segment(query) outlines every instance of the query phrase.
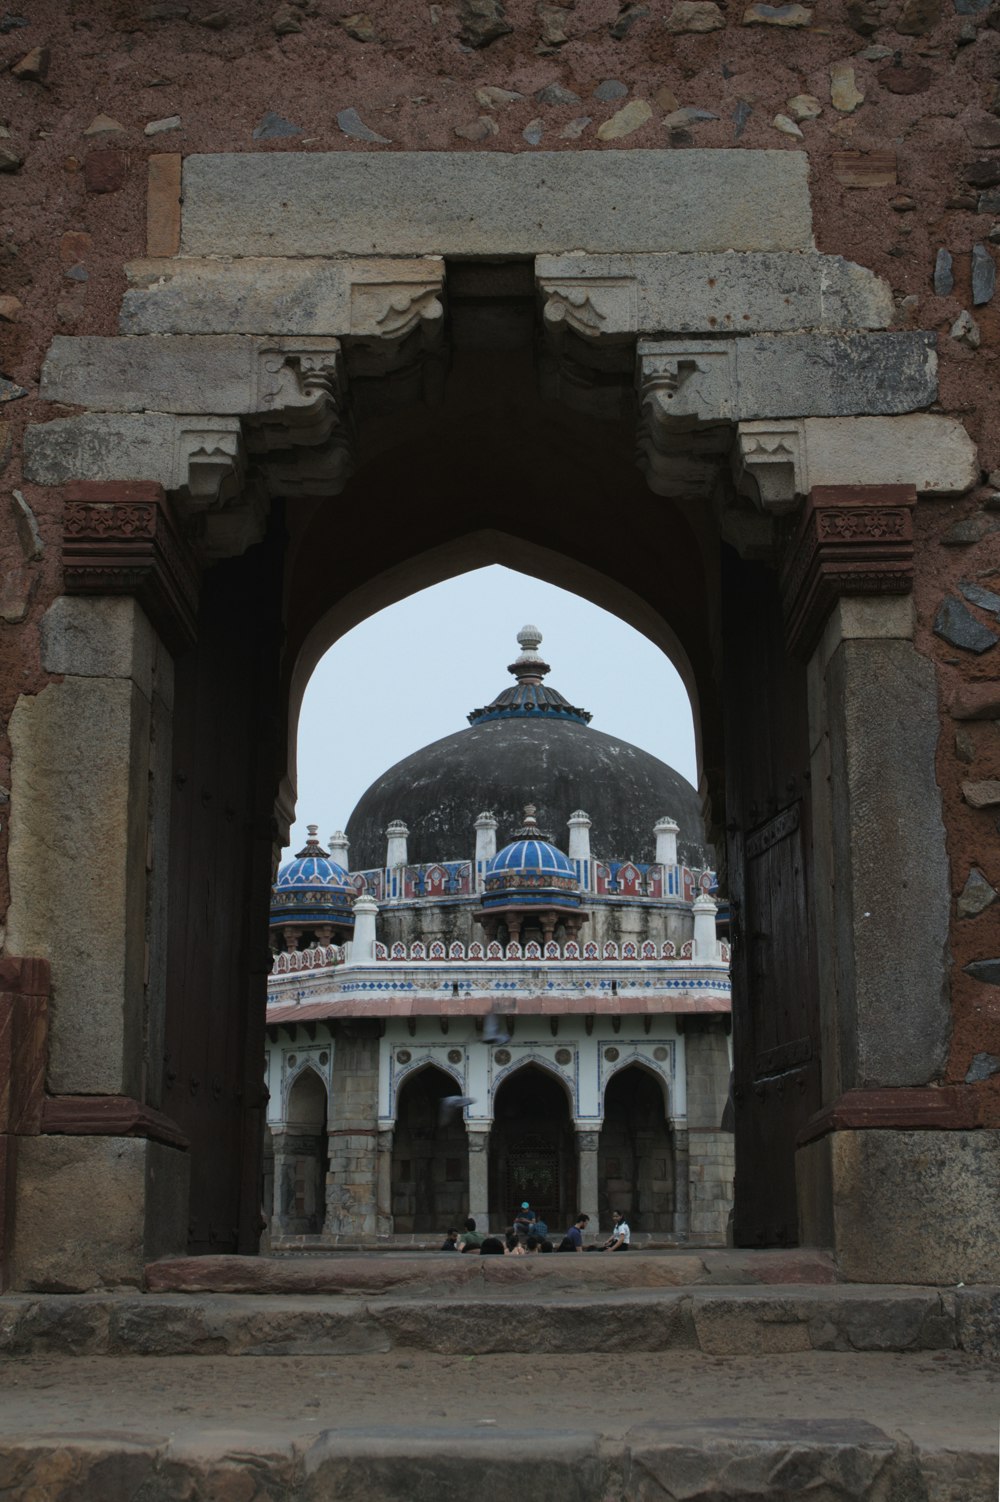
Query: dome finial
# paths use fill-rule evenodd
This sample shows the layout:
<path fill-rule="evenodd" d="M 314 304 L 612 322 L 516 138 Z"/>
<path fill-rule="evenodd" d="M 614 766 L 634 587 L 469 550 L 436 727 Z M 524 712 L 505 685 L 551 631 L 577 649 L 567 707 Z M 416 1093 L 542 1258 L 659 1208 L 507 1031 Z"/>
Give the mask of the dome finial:
<path fill-rule="evenodd" d="M 307 840 L 304 848 L 296 854 L 296 859 L 306 858 L 310 856 L 328 858 L 329 852 L 321 847 L 318 840 L 318 824 L 307 824 Z"/>
<path fill-rule="evenodd" d="M 537 650 L 542 640 L 542 634 L 536 626 L 527 623 L 517 634 L 517 641 L 522 650 L 515 662 L 508 666 L 508 670 L 520 683 L 537 684 L 549 673 L 551 667 L 542 659 Z"/>

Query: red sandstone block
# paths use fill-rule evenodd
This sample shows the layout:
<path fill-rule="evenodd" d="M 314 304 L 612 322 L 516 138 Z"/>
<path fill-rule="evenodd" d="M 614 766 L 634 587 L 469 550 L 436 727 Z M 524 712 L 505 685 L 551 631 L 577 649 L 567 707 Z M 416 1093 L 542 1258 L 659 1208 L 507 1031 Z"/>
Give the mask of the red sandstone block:
<path fill-rule="evenodd" d="M 27 996 L 9 992 L 0 992 L 0 1132 L 25 1134 L 39 1132 L 45 1084 L 47 1029 L 47 1005 L 44 996 Z"/>
<path fill-rule="evenodd" d="M 834 178 L 843 186 L 864 189 L 896 185 L 897 180 L 897 162 L 896 153 L 892 151 L 840 151 L 832 153 L 832 165 Z"/>
<path fill-rule="evenodd" d="M 85 185 L 88 192 L 97 193 L 109 193 L 119 191 L 125 184 L 127 169 L 125 154 L 116 148 L 106 147 L 88 153 L 84 160 L 83 168 Z"/>
<path fill-rule="evenodd" d="M 151 257 L 167 257 L 177 255 L 180 245 L 181 213 L 181 185 L 182 157 L 178 152 L 150 156 L 148 166 L 147 221 L 147 255 Z"/>
<path fill-rule="evenodd" d="M 149 502 L 162 503 L 166 497 L 163 487 L 156 482 L 140 481 L 76 481 L 61 487 L 64 503 L 80 503 L 92 505 L 108 504 L 112 505 L 127 504 L 133 502 Z"/>

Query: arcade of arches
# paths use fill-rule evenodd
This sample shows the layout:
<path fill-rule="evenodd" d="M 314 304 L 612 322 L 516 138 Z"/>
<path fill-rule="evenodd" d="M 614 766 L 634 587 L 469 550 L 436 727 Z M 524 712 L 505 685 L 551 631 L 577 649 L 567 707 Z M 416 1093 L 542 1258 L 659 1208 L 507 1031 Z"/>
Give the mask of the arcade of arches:
<path fill-rule="evenodd" d="M 977 971 L 951 976 L 948 839 L 961 841 L 970 813 L 936 775 L 942 721 L 923 561 L 933 508 L 977 484 L 975 452 L 959 421 L 939 411 L 934 336 L 894 327 L 890 289 L 865 270 L 813 250 L 804 160 L 797 152 L 739 152 L 739 191 L 726 151 L 562 153 L 561 188 L 575 200 L 571 230 L 539 184 L 545 156 L 471 156 L 368 154 L 358 176 L 351 153 L 190 158 L 184 168 L 183 253 L 129 293 L 129 337 L 56 337 L 44 366 L 42 398 L 76 410 L 28 428 L 25 466 L 32 496 L 54 489 L 63 505 L 63 584 L 24 659 L 40 660 L 45 684 L 13 710 L 5 1008 L 18 1020 L 13 1106 L 4 1127 L 4 1275 L 15 1288 L 135 1283 L 145 1260 L 167 1252 L 255 1251 L 259 1229 L 268 894 L 294 805 L 294 726 L 303 685 L 323 649 L 358 619 L 416 588 L 486 561 L 501 561 L 587 594 L 659 643 L 679 667 L 695 705 L 703 807 L 732 901 L 737 1241 L 764 1245 L 797 1237 L 833 1246 L 848 1279 L 944 1282 L 1000 1279 L 992 1219 L 1000 1146 L 996 1089 L 971 1066 L 971 1025 L 954 1010 Z M 655 1215 L 670 1215 L 670 1152 L 644 1082 L 608 1092 L 607 1184 L 633 1180 Z M 567 1209 L 573 1179 L 555 1105 L 541 1134 L 515 1141 L 515 1077 L 496 1103 L 509 1160 Z M 331 1103 L 341 1140 L 371 1132 L 372 1033 L 344 1024 L 337 1047 L 355 1092 Z M 321 260 L 327 299 L 284 297 L 281 327 L 264 285 L 254 290 L 252 256 L 301 289 Z M 435 1085 L 429 1077 L 407 1103 L 412 1183 L 428 1183 L 423 1143 Z M 293 1170 L 286 1191 L 304 1223 L 317 1214 L 317 1184 Z M 323 1131 L 315 1088 L 305 1083 L 296 1106 L 303 1142 Z M 950 714 L 987 717 L 989 695 L 956 682 Z M 427 1191 L 442 1212 L 461 1184 L 434 1170 Z M 350 216 L 331 215 L 340 191 L 364 223 L 362 258 Z M 401 1214 L 421 1214 L 400 1173 Z M 370 690 L 363 663 L 344 698 Z"/>

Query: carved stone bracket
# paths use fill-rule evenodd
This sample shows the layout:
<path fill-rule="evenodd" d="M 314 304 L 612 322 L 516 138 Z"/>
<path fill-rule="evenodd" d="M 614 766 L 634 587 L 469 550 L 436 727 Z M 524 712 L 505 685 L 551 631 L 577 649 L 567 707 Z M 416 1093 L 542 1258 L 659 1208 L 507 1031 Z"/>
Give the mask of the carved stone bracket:
<path fill-rule="evenodd" d="M 637 379 L 643 418 L 655 431 L 687 431 L 700 424 L 734 420 L 736 416 L 736 347 L 735 341 L 640 341 L 638 348 Z"/>
<path fill-rule="evenodd" d="M 543 319 L 546 333 L 558 345 L 568 332 L 587 340 L 621 343 L 633 341 L 638 331 L 638 286 L 634 278 L 589 276 L 548 278 L 540 275 L 537 280 L 543 303 Z"/>
<path fill-rule="evenodd" d="M 742 421 L 737 428 L 738 439 L 735 455 L 738 484 L 741 490 L 749 490 L 762 511 L 773 514 L 780 514 L 793 510 L 808 490 L 805 447 L 805 426 L 802 421 Z"/>
<path fill-rule="evenodd" d="M 78 482 L 64 488 L 63 565 L 66 594 L 132 594 L 138 599 L 167 646 L 177 652 L 194 642 L 200 573 L 191 550 L 181 535 L 162 487 L 148 482 Z"/>
<path fill-rule="evenodd" d="M 799 656 L 808 657 L 819 638 L 830 610 L 841 595 L 908 594 L 913 586 L 913 535 L 912 512 L 916 499 L 915 487 L 903 485 L 823 487 L 813 487 L 799 526 L 788 547 L 780 578 L 789 647 Z"/>
<path fill-rule="evenodd" d="M 254 451 L 323 444 L 341 421 L 339 408 L 344 384 L 344 371 L 340 340 L 332 338 L 311 340 L 280 340 L 258 352 L 256 372 L 256 392 L 246 422 L 248 448 Z"/>

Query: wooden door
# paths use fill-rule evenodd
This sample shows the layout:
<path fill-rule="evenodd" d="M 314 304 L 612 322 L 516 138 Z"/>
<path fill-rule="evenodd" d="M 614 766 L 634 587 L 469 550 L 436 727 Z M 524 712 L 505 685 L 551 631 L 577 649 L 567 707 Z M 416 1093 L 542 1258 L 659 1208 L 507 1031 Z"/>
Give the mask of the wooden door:
<path fill-rule="evenodd" d="M 282 534 L 276 525 L 269 539 L 243 556 L 208 569 L 203 586 L 197 646 L 176 664 L 169 925 L 163 1109 L 191 1140 L 190 1252 L 256 1251 L 260 1230 L 261 1152 L 266 1100 L 263 1079 L 266 986 L 270 963 L 267 932 L 279 742 L 278 669 L 282 632 L 279 610 Z"/>
<path fill-rule="evenodd" d="M 725 697 L 728 879 L 732 908 L 734 1079 L 736 1133 L 735 1238 L 738 1245 L 789 1245 L 798 1240 L 794 1155 L 797 1132 L 820 1105 L 818 990 L 811 896 L 811 824 L 806 680 L 804 667 L 787 656 L 775 575 L 762 565 L 745 563 L 725 548 L 723 566 L 724 693 Z"/>

